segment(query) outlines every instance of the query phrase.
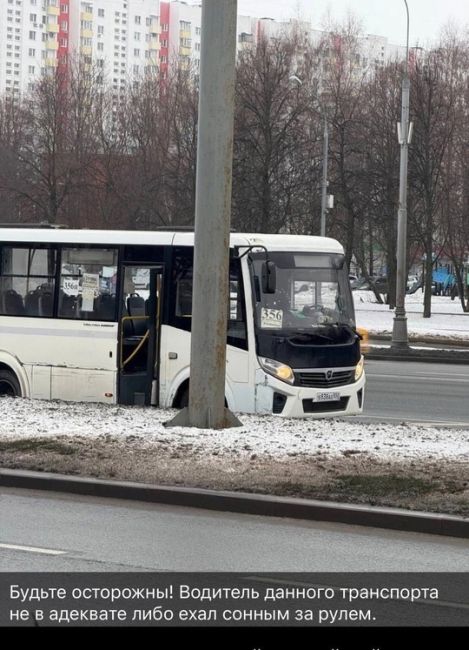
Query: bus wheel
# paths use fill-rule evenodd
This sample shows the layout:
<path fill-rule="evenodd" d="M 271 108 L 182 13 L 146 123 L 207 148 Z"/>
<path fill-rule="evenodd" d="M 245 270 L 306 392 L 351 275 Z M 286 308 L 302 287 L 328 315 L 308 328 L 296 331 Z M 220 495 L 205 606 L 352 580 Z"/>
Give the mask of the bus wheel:
<path fill-rule="evenodd" d="M 16 376 L 12 371 L 5 369 L 0 369 L 0 396 L 21 397 L 21 390 L 20 385 Z"/>

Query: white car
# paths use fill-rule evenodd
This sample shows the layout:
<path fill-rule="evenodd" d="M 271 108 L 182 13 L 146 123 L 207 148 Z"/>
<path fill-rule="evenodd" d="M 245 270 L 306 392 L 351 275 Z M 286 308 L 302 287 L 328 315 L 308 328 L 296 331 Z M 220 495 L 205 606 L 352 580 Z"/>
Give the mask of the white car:
<path fill-rule="evenodd" d="M 407 281 L 406 290 L 409 291 L 415 287 L 419 283 L 419 279 L 417 275 L 409 275 L 407 279 Z"/>

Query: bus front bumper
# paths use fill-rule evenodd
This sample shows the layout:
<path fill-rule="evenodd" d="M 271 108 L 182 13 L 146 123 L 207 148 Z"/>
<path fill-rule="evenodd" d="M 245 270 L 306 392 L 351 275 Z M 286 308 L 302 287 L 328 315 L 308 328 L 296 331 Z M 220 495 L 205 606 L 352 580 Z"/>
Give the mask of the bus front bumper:
<path fill-rule="evenodd" d="M 329 389 L 319 388 L 306 388 L 288 384 L 266 373 L 260 368 L 256 372 L 256 413 L 273 413 L 283 417 L 306 418 L 325 417 L 360 414 L 363 410 L 365 391 L 365 371 L 361 376 L 359 380 L 353 383 Z"/>

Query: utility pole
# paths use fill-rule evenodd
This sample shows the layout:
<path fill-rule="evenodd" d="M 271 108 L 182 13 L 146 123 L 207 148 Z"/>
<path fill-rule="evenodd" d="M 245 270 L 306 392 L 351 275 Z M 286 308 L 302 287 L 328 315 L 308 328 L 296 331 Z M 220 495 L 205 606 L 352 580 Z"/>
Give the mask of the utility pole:
<path fill-rule="evenodd" d="M 399 206 L 398 213 L 397 242 L 397 266 L 396 289 L 396 305 L 392 336 L 391 348 L 397 350 L 409 349 L 408 338 L 407 321 L 405 307 L 405 302 L 407 271 L 406 267 L 407 259 L 407 185 L 408 151 L 412 130 L 412 125 L 409 121 L 410 87 L 409 68 L 409 13 L 407 0 L 404 0 L 406 8 L 407 22 L 406 64 L 405 73 L 402 83 L 402 96 L 401 121 L 398 125 L 398 135 L 400 146 Z"/>
<path fill-rule="evenodd" d="M 237 0 L 203 0 L 199 106 L 198 111 L 198 132 L 192 318 L 190 382 L 189 387 L 189 406 L 178 413 L 167 425 L 218 429 L 242 425 L 225 406 L 226 347 L 229 286 L 229 249 L 231 201 L 236 47 Z"/>

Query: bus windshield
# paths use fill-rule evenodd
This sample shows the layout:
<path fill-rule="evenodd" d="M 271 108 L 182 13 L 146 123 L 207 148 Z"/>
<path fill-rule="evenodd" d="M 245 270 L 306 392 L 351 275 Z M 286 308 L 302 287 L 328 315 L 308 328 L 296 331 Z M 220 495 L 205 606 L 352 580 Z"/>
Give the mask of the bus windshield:
<path fill-rule="evenodd" d="M 261 287 L 261 270 L 265 255 L 258 253 L 252 254 L 256 299 L 256 326 L 263 330 L 293 330 L 302 332 L 326 328 L 334 325 L 355 327 L 353 303 L 343 255 L 328 254 L 273 252 L 268 256 L 276 265 L 276 291 L 272 294 L 263 293 Z"/>

